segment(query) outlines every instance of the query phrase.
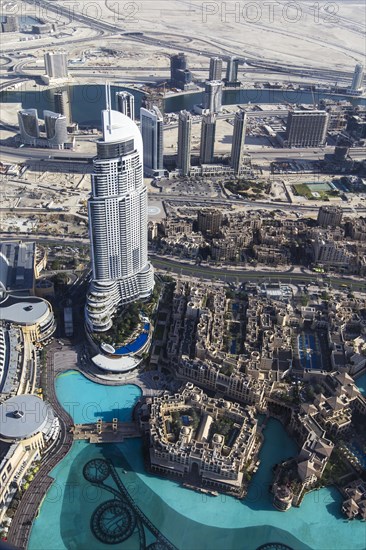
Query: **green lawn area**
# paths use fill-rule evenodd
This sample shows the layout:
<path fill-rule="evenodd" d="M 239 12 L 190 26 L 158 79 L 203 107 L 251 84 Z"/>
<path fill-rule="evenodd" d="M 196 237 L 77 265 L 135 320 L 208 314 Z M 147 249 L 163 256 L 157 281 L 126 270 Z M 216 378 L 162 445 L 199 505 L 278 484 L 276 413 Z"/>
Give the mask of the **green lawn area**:
<path fill-rule="evenodd" d="M 305 184 L 300 184 L 292 185 L 293 191 L 296 196 L 302 196 L 310 200 L 329 200 L 329 197 L 335 197 L 339 195 L 338 191 L 330 188 L 330 186 L 328 190 L 323 184 L 319 184 L 319 188 L 313 184 L 308 185 L 304 183 Z M 319 197 L 314 197 L 312 192 L 317 192 L 319 195 Z"/>

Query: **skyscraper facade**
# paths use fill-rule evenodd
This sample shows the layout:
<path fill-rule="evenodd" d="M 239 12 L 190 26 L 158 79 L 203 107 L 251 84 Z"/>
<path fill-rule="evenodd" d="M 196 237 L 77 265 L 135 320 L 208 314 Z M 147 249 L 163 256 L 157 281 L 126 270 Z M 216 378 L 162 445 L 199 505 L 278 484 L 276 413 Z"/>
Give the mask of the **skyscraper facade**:
<path fill-rule="evenodd" d="M 178 127 L 178 143 L 177 166 L 181 171 L 181 175 L 185 176 L 189 175 L 190 170 L 191 150 L 191 139 L 192 117 L 188 111 L 184 110 L 179 112 Z"/>
<path fill-rule="evenodd" d="M 203 107 L 204 109 L 208 109 L 211 113 L 220 113 L 222 106 L 222 95 L 223 83 L 219 79 L 215 81 L 206 81 L 205 86 L 204 98 Z"/>
<path fill-rule="evenodd" d="M 67 60 L 67 56 L 66 52 L 60 51 L 56 51 L 54 52 L 47 52 L 44 54 L 44 58 L 46 75 L 51 78 L 68 78 Z"/>
<path fill-rule="evenodd" d="M 163 163 L 163 117 L 159 109 L 155 106 L 150 109 L 140 108 L 140 128 L 143 144 L 143 168 L 146 176 L 157 177 L 161 177 L 165 174 Z"/>
<path fill-rule="evenodd" d="M 209 164 L 213 163 L 214 159 L 214 147 L 215 143 L 216 123 L 216 114 L 210 113 L 202 116 L 202 122 L 201 131 L 200 154 L 200 164 Z"/>
<path fill-rule="evenodd" d="M 234 120 L 234 126 L 232 143 L 231 156 L 231 165 L 236 175 L 240 173 L 243 163 L 244 149 L 246 130 L 246 122 L 247 120 L 245 111 L 241 110 L 236 112 Z"/>
<path fill-rule="evenodd" d="M 222 74 L 223 62 L 221 58 L 219 57 L 214 57 L 210 58 L 209 75 L 209 79 L 207 79 L 211 81 L 218 80 L 222 80 Z"/>
<path fill-rule="evenodd" d="M 55 112 L 65 116 L 68 125 L 71 123 L 71 108 L 68 90 L 64 89 L 65 90 L 58 91 L 54 93 L 54 104 Z"/>
<path fill-rule="evenodd" d="M 287 147 L 320 147 L 325 145 L 329 119 L 329 113 L 319 110 L 295 110 L 289 112 L 287 121 L 286 132 Z"/>
<path fill-rule="evenodd" d="M 358 93 L 356 92 L 362 93 L 363 89 L 363 85 L 364 67 L 361 63 L 357 63 L 355 67 L 351 86 L 350 91 L 353 93 Z"/>
<path fill-rule="evenodd" d="M 133 120 L 135 120 L 135 103 L 133 94 L 126 91 L 121 91 L 116 93 L 116 97 L 117 111 L 121 112 Z"/>
<path fill-rule="evenodd" d="M 170 61 L 171 83 L 172 86 L 184 90 L 192 81 L 192 75 L 188 67 L 187 57 L 183 52 L 171 56 Z"/>
<path fill-rule="evenodd" d="M 231 86 L 237 85 L 239 84 L 238 77 L 238 70 L 239 62 L 238 58 L 234 57 L 230 57 L 227 62 L 226 73 L 225 84 Z"/>
<path fill-rule="evenodd" d="M 68 140 L 67 129 L 67 122 L 66 117 L 59 113 L 57 113 L 47 110 L 45 110 L 43 114 L 44 116 L 46 135 L 48 142 L 48 146 L 63 149 L 65 144 Z"/>
<path fill-rule="evenodd" d="M 92 281 L 87 295 L 86 312 L 86 325 L 92 331 L 102 332 L 109 329 L 113 323 L 112 318 L 121 305 L 149 297 L 154 287 L 153 268 L 148 261 L 147 250 L 147 231 L 148 223 L 147 200 L 147 190 L 143 182 L 143 148 L 141 136 L 137 126 L 129 117 L 110 108 L 110 91 L 107 95 L 107 108 L 102 113 L 103 138 L 97 142 L 97 157 L 93 160 L 92 193 L 88 203 L 90 242 L 91 240 Z"/>
<path fill-rule="evenodd" d="M 39 123 L 37 109 L 25 109 L 18 111 L 18 120 L 20 133 L 20 137 L 23 144 L 31 145 L 36 146 L 40 135 L 39 127 Z"/>

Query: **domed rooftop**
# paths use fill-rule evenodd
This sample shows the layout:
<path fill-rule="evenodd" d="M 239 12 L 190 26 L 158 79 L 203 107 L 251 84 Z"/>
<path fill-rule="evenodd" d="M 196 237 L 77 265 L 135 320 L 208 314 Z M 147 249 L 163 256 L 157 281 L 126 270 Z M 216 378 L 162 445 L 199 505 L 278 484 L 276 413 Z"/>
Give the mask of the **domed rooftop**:
<path fill-rule="evenodd" d="M 53 422 L 54 414 L 51 406 L 36 395 L 25 394 L 14 397 L 9 399 L 0 405 L 0 438 L 8 440 L 19 440 L 28 438 L 40 432 L 46 433 Z"/>

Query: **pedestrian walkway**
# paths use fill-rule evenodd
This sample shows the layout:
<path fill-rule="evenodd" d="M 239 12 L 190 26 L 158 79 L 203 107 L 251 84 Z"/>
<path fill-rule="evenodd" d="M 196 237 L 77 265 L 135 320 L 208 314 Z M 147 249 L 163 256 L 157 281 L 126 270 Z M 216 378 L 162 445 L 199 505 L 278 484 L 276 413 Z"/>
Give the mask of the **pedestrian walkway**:
<path fill-rule="evenodd" d="M 54 385 L 55 371 L 54 356 L 55 346 L 48 347 L 47 354 L 45 384 L 44 392 L 47 397 L 47 401 L 51 404 L 60 422 L 60 436 L 52 450 L 52 454 L 45 456 L 37 473 L 22 497 L 10 527 L 8 535 L 8 542 L 13 545 L 18 549 L 26 549 L 32 524 L 38 512 L 38 510 L 47 491 L 52 484 L 54 480 L 49 477 L 49 473 L 65 456 L 69 451 L 72 445 L 73 439 L 70 429 L 72 423 L 72 419 L 60 405 L 57 399 Z"/>

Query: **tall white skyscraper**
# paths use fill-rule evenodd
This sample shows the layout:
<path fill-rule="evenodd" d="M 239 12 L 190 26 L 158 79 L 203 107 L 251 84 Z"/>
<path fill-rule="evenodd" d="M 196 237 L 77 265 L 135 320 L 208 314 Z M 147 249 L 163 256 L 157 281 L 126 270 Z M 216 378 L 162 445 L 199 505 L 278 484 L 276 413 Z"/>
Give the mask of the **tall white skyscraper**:
<path fill-rule="evenodd" d="M 245 111 L 241 110 L 236 112 L 234 122 L 233 138 L 232 142 L 231 155 L 231 165 L 236 175 L 239 174 L 243 164 L 244 148 L 246 132 L 246 122 L 247 120 Z"/>
<path fill-rule="evenodd" d="M 181 169 L 181 174 L 185 176 L 189 175 L 190 170 L 191 152 L 191 140 L 192 118 L 191 114 L 187 110 L 183 110 L 179 112 L 178 127 L 178 141 L 177 164 L 178 168 Z"/>
<path fill-rule="evenodd" d="M 350 92 L 355 93 L 362 93 L 363 89 L 363 83 L 364 67 L 361 63 L 357 63 L 354 72 L 352 82 L 350 89 Z"/>
<path fill-rule="evenodd" d="M 238 82 L 238 74 L 239 60 L 235 57 L 230 57 L 227 62 L 226 73 L 226 85 L 235 84 Z"/>
<path fill-rule="evenodd" d="M 93 162 L 94 168 L 92 176 L 92 194 L 88 202 L 89 225 L 92 265 L 92 281 L 87 295 L 86 312 L 86 323 L 92 331 L 106 331 L 113 325 L 112 318 L 121 305 L 149 297 L 154 287 L 153 266 L 148 262 L 147 251 L 148 242 L 147 237 L 148 216 L 147 207 L 147 190 L 143 182 L 143 148 L 141 135 L 137 126 L 129 117 L 111 109 L 109 86 L 107 89 L 107 108 L 102 113 L 103 138 L 97 142 L 97 156 Z"/>
<path fill-rule="evenodd" d="M 116 92 L 116 96 L 117 108 L 118 111 L 124 114 L 133 120 L 135 119 L 135 108 L 134 95 L 126 91 L 119 91 L 121 92 Z"/>
<path fill-rule="evenodd" d="M 222 99 L 223 81 L 205 81 L 205 89 L 203 105 L 204 109 L 208 109 L 212 113 L 220 113 L 222 106 Z"/>
<path fill-rule="evenodd" d="M 150 109 L 140 108 L 140 128 L 143 144 L 143 168 L 146 176 L 156 177 L 160 177 L 164 176 L 163 155 L 163 117 L 158 107 L 154 106 Z"/>
<path fill-rule="evenodd" d="M 43 111 L 45 126 L 46 134 L 48 141 L 48 145 L 62 149 L 64 148 L 64 144 L 68 141 L 67 128 L 67 122 L 66 117 L 59 113 L 57 113 L 47 110 Z"/>
<path fill-rule="evenodd" d="M 210 58 L 209 75 L 209 79 L 207 79 L 211 81 L 216 80 L 222 80 L 222 70 L 223 62 L 221 58 L 219 57 L 214 57 Z"/>
<path fill-rule="evenodd" d="M 215 136 L 216 130 L 216 114 L 210 113 L 202 116 L 202 120 L 201 131 L 200 154 L 200 164 L 209 164 L 213 163 L 214 159 Z"/>

